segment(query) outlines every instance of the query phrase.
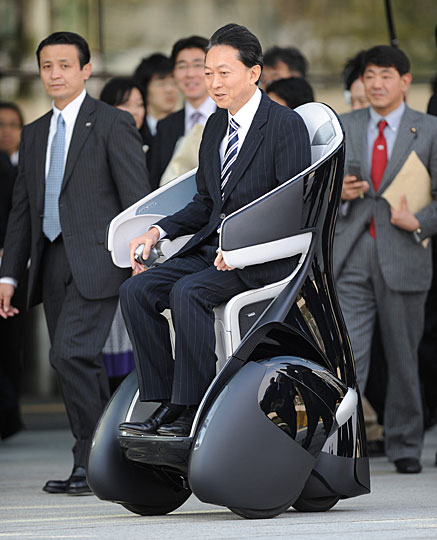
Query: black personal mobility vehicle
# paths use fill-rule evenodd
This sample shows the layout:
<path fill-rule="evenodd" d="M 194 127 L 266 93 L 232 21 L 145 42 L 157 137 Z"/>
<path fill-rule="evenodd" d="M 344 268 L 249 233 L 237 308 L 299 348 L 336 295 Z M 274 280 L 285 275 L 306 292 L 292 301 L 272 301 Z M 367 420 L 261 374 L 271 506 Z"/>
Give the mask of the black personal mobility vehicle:
<path fill-rule="evenodd" d="M 136 435 L 118 430 L 119 424 L 126 421 L 143 421 L 158 405 L 139 402 L 136 373 L 129 375 L 112 398 L 100 420 L 94 436 L 88 467 L 88 484 L 99 498 L 119 503 L 132 512 L 144 515 L 166 514 L 181 506 L 193 492 L 201 501 L 227 507 L 237 514 L 249 518 L 275 517 L 291 506 L 300 511 L 327 511 L 340 500 L 370 492 L 369 468 L 362 411 L 350 343 L 339 305 L 332 274 L 332 243 L 342 184 L 344 160 L 344 135 L 336 114 L 326 105 L 311 102 L 296 109 L 305 121 L 311 140 L 312 165 L 300 174 L 223 220 L 220 235 L 220 245 L 227 265 L 239 267 L 297 255 L 300 261 L 292 274 L 282 281 L 240 294 L 216 309 L 217 374 L 202 400 L 189 437 L 173 437 L 154 435 Z M 162 217 L 180 209 L 192 199 L 195 188 L 195 170 L 180 177 L 149 195 L 115 218 L 108 229 L 107 243 L 115 265 L 129 267 L 128 242 Z M 176 252 L 190 237 L 182 237 L 172 241 L 164 239 L 159 246 L 158 264 Z M 171 313 L 163 313 L 167 316 L 171 328 Z"/>

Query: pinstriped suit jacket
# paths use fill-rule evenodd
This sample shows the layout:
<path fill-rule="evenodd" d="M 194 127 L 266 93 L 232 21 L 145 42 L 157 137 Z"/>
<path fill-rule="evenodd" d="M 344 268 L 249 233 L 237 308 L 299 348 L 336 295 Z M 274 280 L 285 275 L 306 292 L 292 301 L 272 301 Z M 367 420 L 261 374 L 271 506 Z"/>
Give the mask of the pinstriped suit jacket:
<path fill-rule="evenodd" d="M 61 227 L 66 254 L 78 289 L 83 296 L 90 299 L 105 298 L 118 295 L 119 286 L 130 274 L 114 265 L 104 245 L 106 228 L 111 219 L 150 191 L 141 140 L 131 115 L 92 98 L 87 95 L 77 117 L 68 153 L 59 202 Z M 40 302 L 39 271 L 45 239 L 42 230 L 42 217 L 44 209 L 44 197 L 46 150 L 52 111 L 22 129 L 19 170 L 14 190 L 13 206 L 9 219 L 0 276 L 20 278 L 30 255 L 31 261 L 29 280 L 28 305 Z"/>
<path fill-rule="evenodd" d="M 193 238 L 182 249 L 179 254 L 195 251 L 197 247 L 216 231 L 224 217 L 273 189 L 307 167 L 311 160 L 309 136 L 305 125 L 301 117 L 291 109 L 279 105 L 263 94 L 260 104 L 237 158 L 226 186 L 223 201 L 221 195 L 220 181 L 221 170 L 219 147 L 225 135 L 228 124 L 228 111 L 220 108 L 210 117 L 205 127 L 199 153 L 199 166 L 196 179 L 198 192 L 191 203 L 179 212 L 160 221 L 159 225 L 167 232 L 170 239 L 186 234 L 194 234 Z M 295 264 L 293 260 L 286 259 L 237 270 L 249 287 L 256 287 L 264 283 L 281 279 L 291 271 Z"/>
<path fill-rule="evenodd" d="M 361 164 L 360 177 L 370 183 L 370 188 L 363 199 L 358 198 L 350 202 L 349 211 L 345 217 L 339 216 L 335 233 L 334 250 L 334 273 L 339 277 L 347 257 L 358 239 L 368 227 L 372 217 L 375 216 L 376 238 L 378 258 L 382 273 L 387 284 L 393 290 L 407 292 L 427 291 L 431 285 L 432 271 L 431 244 L 426 248 L 416 242 L 412 234 L 390 224 L 390 209 L 388 203 L 380 196 L 393 180 L 412 151 L 416 152 L 430 174 L 433 201 L 416 215 L 422 228 L 421 238 L 425 238 L 437 233 L 437 118 L 418 112 L 406 107 L 399 129 L 393 150 L 378 191 L 374 191 L 367 162 L 367 128 L 369 117 L 369 109 L 363 109 L 346 114 L 341 117 L 346 135 L 346 158 L 345 173 L 347 173 L 348 162 L 354 161 Z"/>

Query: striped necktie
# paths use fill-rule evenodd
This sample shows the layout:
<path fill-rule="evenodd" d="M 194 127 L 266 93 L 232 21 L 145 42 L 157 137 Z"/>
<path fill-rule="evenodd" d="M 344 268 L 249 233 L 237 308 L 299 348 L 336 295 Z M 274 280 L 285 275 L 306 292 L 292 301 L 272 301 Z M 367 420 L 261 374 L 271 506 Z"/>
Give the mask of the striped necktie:
<path fill-rule="evenodd" d="M 52 242 L 58 237 L 61 231 L 59 212 L 59 197 L 63 180 L 64 170 L 65 136 L 65 122 L 61 114 L 59 114 L 57 124 L 57 129 L 51 145 L 49 171 L 46 179 L 45 188 L 43 231 L 46 237 Z"/>
<path fill-rule="evenodd" d="M 228 141 L 223 162 L 221 174 L 221 185 L 222 201 L 224 198 L 224 189 L 227 183 L 231 173 L 233 165 L 237 157 L 238 149 L 238 131 L 239 125 L 232 117 L 229 124 Z"/>

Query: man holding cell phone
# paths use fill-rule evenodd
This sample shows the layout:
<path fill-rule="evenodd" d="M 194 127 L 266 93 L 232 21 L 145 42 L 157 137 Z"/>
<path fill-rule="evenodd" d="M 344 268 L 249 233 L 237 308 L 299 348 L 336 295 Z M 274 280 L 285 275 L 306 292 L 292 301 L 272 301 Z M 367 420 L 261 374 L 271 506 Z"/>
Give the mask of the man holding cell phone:
<path fill-rule="evenodd" d="M 385 400 L 385 429 L 386 455 L 400 473 L 419 473 L 423 434 L 423 417 L 418 372 L 417 350 L 423 331 L 425 302 L 432 276 L 431 246 L 425 240 L 437 232 L 437 122 L 435 118 L 412 110 L 404 102 L 411 79 L 409 60 L 401 50 L 390 46 L 377 46 L 365 52 L 361 78 L 371 107 L 347 113 L 342 117 L 346 138 L 346 160 L 341 209 L 336 229 L 334 245 L 334 269 L 339 297 L 354 352 L 359 388 L 364 392 L 369 369 L 372 337 L 377 316 L 388 367 L 388 382 Z M 406 197 L 401 195 L 398 210 L 392 208 L 382 196 L 414 151 L 430 175 L 432 201 L 415 214 L 409 209 Z"/>

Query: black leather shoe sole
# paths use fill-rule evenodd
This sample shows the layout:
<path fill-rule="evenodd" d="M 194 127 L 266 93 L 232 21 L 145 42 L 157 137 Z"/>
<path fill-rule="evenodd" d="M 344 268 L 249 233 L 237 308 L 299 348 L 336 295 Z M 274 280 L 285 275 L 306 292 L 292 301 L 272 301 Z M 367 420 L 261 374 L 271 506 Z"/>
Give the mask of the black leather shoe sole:
<path fill-rule="evenodd" d="M 187 408 L 179 417 L 178 419 L 171 423 L 167 423 L 162 425 L 157 430 L 158 434 L 165 436 L 188 437 L 190 434 L 192 426 L 197 410 L 197 408 Z"/>
<path fill-rule="evenodd" d="M 46 492 L 48 493 L 55 494 L 64 493 L 64 495 L 67 491 L 68 484 L 68 480 L 64 481 L 59 481 L 53 480 L 55 481 L 48 481 L 42 489 Z"/>
<path fill-rule="evenodd" d="M 66 491 L 67 494 L 72 495 L 80 495 L 91 494 L 92 492 L 88 485 L 86 480 L 84 479 L 79 480 L 72 479 Z"/>

